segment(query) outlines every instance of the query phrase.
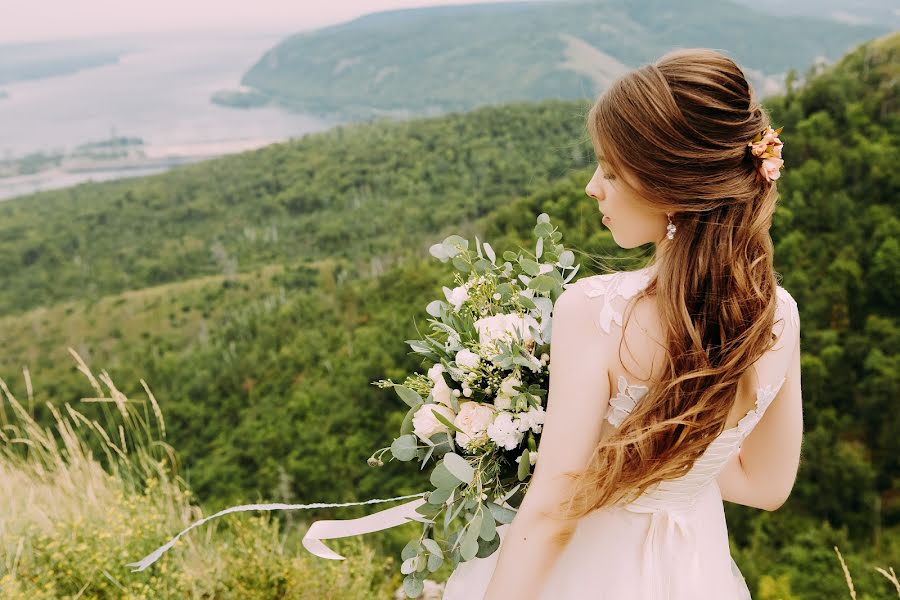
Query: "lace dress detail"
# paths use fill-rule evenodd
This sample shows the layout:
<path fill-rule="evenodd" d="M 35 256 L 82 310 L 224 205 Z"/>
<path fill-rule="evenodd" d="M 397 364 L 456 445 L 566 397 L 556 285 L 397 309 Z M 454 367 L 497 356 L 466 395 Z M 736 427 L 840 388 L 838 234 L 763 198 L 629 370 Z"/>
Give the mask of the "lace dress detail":
<path fill-rule="evenodd" d="M 610 409 L 606 418 L 614 427 L 619 427 L 624 418 L 632 412 L 637 403 L 649 390 L 647 386 L 628 383 L 625 377 L 620 375 L 617 380 L 618 386 L 618 394 L 610 400 Z"/>
<path fill-rule="evenodd" d="M 735 426 L 724 430 L 706 449 L 684 476 L 655 483 L 635 499 L 599 509 L 579 520 L 575 533 L 552 569 L 538 600 L 751 600 L 750 591 L 737 565 L 731 556 L 722 496 L 717 481 L 718 474 L 763 417 L 785 380 L 785 351 L 792 351 L 782 345 L 781 354 L 768 356 L 762 370 L 766 384 L 758 387 L 755 405 Z M 595 301 L 594 321 L 602 334 L 613 334 L 613 326 L 622 327 L 625 305 L 651 280 L 653 268 L 591 276 L 572 283 Z M 499 553 L 461 563 L 446 584 L 444 600 L 477 600 L 483 598 Z M 617 394 L 611 398 L 606 419 L 617 428 L 647 394 L 649 387 L 630 383 L 623 375 L 617 378 Z M 799 333 L 799 318 L 795 301 L 781 286 L 777 288 L 778 310 L 773 331 L 780 326 L 780 335 L 793 327 L 789 340 Z M 509 525 L 501 525 L 497 530 L 501 543 Z"/>

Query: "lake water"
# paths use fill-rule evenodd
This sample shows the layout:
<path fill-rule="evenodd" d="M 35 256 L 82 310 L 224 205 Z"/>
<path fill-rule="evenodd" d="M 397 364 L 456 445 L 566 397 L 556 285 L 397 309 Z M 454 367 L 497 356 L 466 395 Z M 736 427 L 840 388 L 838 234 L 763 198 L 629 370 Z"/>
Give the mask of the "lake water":
<path fill-rule="evenodd" d="M 78 144 L 105 139 L 112 135 L 142 137 L 147 156 L 157 158 L 156 164 L 143 170 L 73 173 L 55 171 L 23 178 L 0 178 L 0 198 L 87 181 L 158 172 L 168 168 L 158 159 L 173 156 L 172 165 L 253 148 L 332 127 L 336 122 L 274 108 L 232 109 L 210 103 L 211 94 L 222 89 L 238 89 L 241 76 L 270 48 L 292 32 L 238 34 L 205 32 L 144 36 L 127 40 L 142 46 L 140 51 L 122 56 L 119 62 L 58 77 L 2 85 L 10 97 L 0 100 L 0 156 L 11 158 L 42 150 L 73 150 Z"/>

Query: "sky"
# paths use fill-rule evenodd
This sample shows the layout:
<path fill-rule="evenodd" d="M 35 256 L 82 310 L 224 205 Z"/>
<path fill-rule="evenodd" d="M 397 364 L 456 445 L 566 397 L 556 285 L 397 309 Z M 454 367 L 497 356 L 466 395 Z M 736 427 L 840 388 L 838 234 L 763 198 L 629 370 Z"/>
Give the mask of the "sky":
<path fill-rule="evenodd" d="M 361 15 L 385 10 L 439 5 L 486 3 L 486 0 L 256 0 L 249 1 L 221 0 L 0 0 L 0 43 L 91 37 L 101 35 L 166 31 L 181 31 L 203 29 L 296 31 L 320 27 L 349 20 Z M 489 0 L 507 2 L 517 0 Z"/>

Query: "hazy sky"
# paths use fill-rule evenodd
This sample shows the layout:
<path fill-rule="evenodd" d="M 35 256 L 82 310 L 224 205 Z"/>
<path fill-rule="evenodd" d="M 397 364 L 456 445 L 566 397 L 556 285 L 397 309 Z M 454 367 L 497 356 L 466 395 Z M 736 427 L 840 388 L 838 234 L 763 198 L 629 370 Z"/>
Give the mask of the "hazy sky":
<path fill-rule="evenodd" d="M 67 38 L 152 31 L 177 31 L 197 29 L 255 29 L 298 30 L 318 27 L 351 19 L 366 13 L 392 9 L 439 5 L 483 3 L 487 0 L 259 0 L 237 2 L 233 0 L 59 0 L 0 0 L 0 44 L 8 42 Z M 490 0 L 498 3 L 517 0 Z"/>

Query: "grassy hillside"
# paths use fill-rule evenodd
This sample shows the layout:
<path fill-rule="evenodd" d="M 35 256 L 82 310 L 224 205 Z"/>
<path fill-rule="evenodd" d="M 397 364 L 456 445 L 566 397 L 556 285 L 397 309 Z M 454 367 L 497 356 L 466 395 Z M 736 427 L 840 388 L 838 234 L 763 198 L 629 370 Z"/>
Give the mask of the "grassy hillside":
<path fill-rule="evenodd" d="M 397 434 L 403 405 L 370 382 L 423 369 L 402 341 L 416 336 L 427 302 L 440 296 L 448 267 L 427 256 L 427 246 L 451 231 L 488 240 L 499 250 L 530 239 L 535 214 L 550 213 L 591 273 L 591 263 L 583 254 L 616 250 L 584 188 L 594 166 L 583 136 L 583 103 L 548 102 L 481 109 L 473 113 L 405 123 L 357 126 L 136 181 L 84 186 L 2 205 L 0 271 L 4 278 L 0 375 L 19 398 L 29 396 L 19 368 L 27 361 L 41 395 L 32 407 L 39 422 L 51 422 L 42 400 L 68 401 L 91 417 L 102 417 L 104 407 L 78 401 L 93 392 L 60 354 L 66 345 L 80 343 L 129 397 L 142 397 L 141 377 L 149 383 L 167 418 L 168 442 L 178 451 L 184 475 L 206 511 L 254 501 L 337 502 L 415 493 L 426 488 L 405 465 L 368 468 L 365 458 Z M 900 390 L 898 303 L 900 252 L 898 71 L 900 34 L 874 40 L 788 94 L 767 101 L 776 125 L 784 127 L 786 169 L 779 183 L 782 196 L 772 224 L 777 270 L 800 308 L 803 331 L 804 452 L 797 484 L 785 507 L 773 513 L 726 504 L 735 557 L 760 600 L 836 598 L 847 594 L 832 547 L 840 546 L 859 590 L 877 599 L 894 593 L 874 566 L 900 565 L 900 416 L 895 406 Z M 307 514 L 348 518 L 368 512 L 355 507 Z M 635 265 L 650 247 L 623 255 L 622 268 Z M 274 222 L 278 234 L 263 233 Z"/>
<path fill-rule="evenodd" d="M 796 16 L 779 18 L 727 1 L 686 0 L 676 3 L 659 0 L 612 0 L 604 2 L 531 2 L 421 8 L 374 13 L 346 23 L 290 36 L 266 53 L 240 81 L 290 109 L 356 118 L 385 114 L 401 116 L 470 109 L 481 105 L 527 100 L 592 98 L 627 68 L 653 60 L 667 50 L 680 46 L 707 46 L 725 50 L 747 67 L 760 91 L 777 84 L 788 68 L 803 69 L 820 56 L 832 61 L 859 42 L 889 30 L 880 25 L 860 26 Z"/>

